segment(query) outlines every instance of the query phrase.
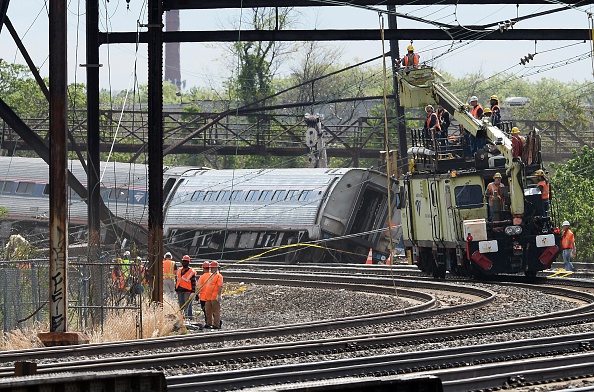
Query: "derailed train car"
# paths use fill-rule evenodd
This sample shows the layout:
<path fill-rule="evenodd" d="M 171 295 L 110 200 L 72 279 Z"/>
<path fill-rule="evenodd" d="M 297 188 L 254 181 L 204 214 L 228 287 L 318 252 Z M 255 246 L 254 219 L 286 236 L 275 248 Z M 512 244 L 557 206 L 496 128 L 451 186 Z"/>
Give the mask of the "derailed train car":
<path fill-rule="evenodd" d="M 331 169 L 270 169 L 214 170 L 176 168 L 166 172 L 164 234 L 166 243 L 170 246 L 182 249 L 188 254 L 200 257 L 238 258 L 278 248 L 274 254 L 289 264 L 301 259 L 316 262 L 326 261 L 363 262 L 370 248 L 374 249 L 374 260 L 379 263 L 389 255 L 389 238 L 387 234 L 388 211 L 396 212 L 399 190 L 395 181 L 390 180 L 392 206 L 388 209 L 388 183 L 386 174 L 368 169 L 351 168 Z M 305 246 L 285 247 L 301 243 Z"/>
<path fill-rule="evenodd" d="M 0 205 L 8 211 L 0 222 L 0 244 L 4 243 L 13 234 L 20 234 L 32 240 L 42 242 L 48 236 L 49 206 L 49 168 L 46 162 L 39 158 L 13 157 L 0 157 Z M 148 214 L 147 165 L 115 162 L 101 162 L 101 196 L 106 206 L 117 216 L 142 226 L 146 227 Z M 69 230 L 72 243 L 79 241 L 86 241 L 87 203 L 73 191 L 69 191 L 68 196 Z M 68 162 L 68 169 L 86 186 L 86 173 L 79 161 L 74 160 Z M 106 238 L 108 231 L 102 228 L 102 241 L 113 242 L 113 238 Z"/>

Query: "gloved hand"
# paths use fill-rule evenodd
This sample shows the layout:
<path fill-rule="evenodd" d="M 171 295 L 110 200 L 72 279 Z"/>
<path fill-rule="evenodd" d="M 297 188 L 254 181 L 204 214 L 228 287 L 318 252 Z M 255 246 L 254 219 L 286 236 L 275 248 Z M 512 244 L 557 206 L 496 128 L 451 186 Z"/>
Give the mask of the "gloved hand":
<path fill-rule="evenodd" d="M 221 302 L 222 298 L 221 295 L 218 295 L 216 299 L 218 302 Z"/>

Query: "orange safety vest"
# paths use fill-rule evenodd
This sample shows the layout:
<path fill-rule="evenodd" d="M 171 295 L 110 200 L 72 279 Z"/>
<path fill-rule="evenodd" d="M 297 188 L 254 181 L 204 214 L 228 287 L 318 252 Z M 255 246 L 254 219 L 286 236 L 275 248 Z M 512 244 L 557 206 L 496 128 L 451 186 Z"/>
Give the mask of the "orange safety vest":
<path fill-rule="evenodd" d="M 550 184 L 546 181 L 543 180 L 538 182 L 538 186 L 542 186 L 542 188 L 543 188 L 541 192 L 542 196 L 542 200 L 548 200 L 549 198 L 550 189 L 549 185 Z"/>
<path fill-rule="evenodd" d="M 563 232 L 561 240 L 561 248 L 564 249 L 573 249 L 575 240 L 573 232 L 569 229 L 567 229 L 567 230 Z"/>
<path fill-rule="evenodd" d="M 177 275 L 176 288 L 180 287 L 189 291 L 192 291 L 192 285 L 191 280 L 196 274 L 193 268 L 189 267 L 185 274 L 182 277 L 182 268 L 178 269 L 177 271 Z"/>
<path fill-rule="evenodd" d="M 175 276 L 175 261 L 174 261 L 170 259 L 164 259 L 163 262 L 163 278 L 166 280 L 173 280 Z"/>
<path fill-rule="evenodd" d="M 417 54 L 406 54 L 403 59 L 403 62 L 406 67 L 410 66 L 411 65 L 415 66 L 415 67 L 419 65 L 420 56 Z"/>
<path fill-rule="evenodd" d="M 208 278 L 212 275 L 210 272 L 204 272 L 199 278 L 197 286 L 199 291 L 200 291 L 199 298 L 202 301 L 206 301 L 206 289 L 205 287 L 208 282 Z"/>
<path fill-rule="evenodd" d="M 117 269 L 117 271 L 114 267 L 114 269 L 112 269 L 111 275 L 114 287 L 121 289 L 125 289 L 125 280 L 123 272 L 121 269 Z"/>
<path fill-rule="evenodd" d="M 204 296 L 205 300 L 216 300 L 218 293 L 219 288 L 223 286 L 223 276 L 217 271 L 207 283 L 203 291 L 205 291 Z"/>
<path fill-rule="evenodd" d="M 480 104 L 476 104 L 478 105 L 474 107 L 471 112 L 472 116 L 478 119 L 479 117 L 478 111 L 481 110 L 482 110 L 482 108 Z"/>
<path fill-rule="evenodd" d="M 429 129 L 430 129 L 430 123 L 432 118 L 434 117 L 435 119 L 435 123 L 434 128 L 435 132 L 437 132 L 441 131 L 441 128 L 439 123 L 439 119 L 436 113 L 434 112 L 433 112 L 427 117 L 426 124 L 426 128 Z"/>
<path fill-rule="evenodd" d="M 493 200 L 494 202 L 495 191 L 497 191 L 497 196 L 500 200 L 501 203 L 503 203 L 503 198 L 496 185 L 495 182 L 490 182 L 487 187 L 489 195 L 490 193 L 489 200 L 489 204 L 492 205 L 494 204 Z M 499 188 L 501 188 L 505 186 L 503 183 L 500 183 Z"/>

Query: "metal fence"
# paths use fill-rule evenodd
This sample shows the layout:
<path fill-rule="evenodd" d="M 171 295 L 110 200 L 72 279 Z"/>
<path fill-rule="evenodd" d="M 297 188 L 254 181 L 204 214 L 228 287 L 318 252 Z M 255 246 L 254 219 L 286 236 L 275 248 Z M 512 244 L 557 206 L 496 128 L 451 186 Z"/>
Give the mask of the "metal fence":
<path fill-rule="evenodd" d="M 102 331 L 108 314 L 125 310 L 135 312 L 138 322 L 136 322 L 137 335 L 142 337 L 142 306 L 143 298 L 149 295 L 145 285 L 134 285 L 131 281 L 139 281 L 143 278 L 131 280 L 129 276 L 122 285 L 114 276 L 114 262 L 100 263 L 89 263 L 83 258 L 69 260 L 68 275 L 68 329 L 81 331 L 98 330 Z M 6 261 L 0 262 L 0 283 L 1 287 L 0 308 L 0 322 L 4 332 L 39 325 L 49 324 L 49 260 Z"/>

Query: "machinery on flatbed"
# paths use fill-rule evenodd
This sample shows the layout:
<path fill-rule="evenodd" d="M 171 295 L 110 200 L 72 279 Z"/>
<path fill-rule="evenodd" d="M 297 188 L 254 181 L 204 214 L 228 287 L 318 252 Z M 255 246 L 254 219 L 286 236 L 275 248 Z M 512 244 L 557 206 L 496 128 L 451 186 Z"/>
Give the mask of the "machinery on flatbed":
<path fill-rule="evenodd" d="M 404 69 L 397 73 L 401 105 L 410 108 L 439 104 L 446 108 L 454 119 L 471 135 L 487 143 L 470 158 L 464 156 L 462 136 L 457 141 L 454 135 L 446 135 L 445 140 L 437 140 L 435 135 L 413 129 L 409 153 L 409 172 L 400 178 L 403 240 L 409 261 L 417 264 L 420 269 L 437 277 L 444 277 L 447 271 L 461 275 L 475 276 L 522 272 L 529 276 L 535 276 L 537 272 L 549 268 L 560 252 L 560 232 L 545 208 L 536 180 L 535 171 L 543 169 L 540 154 L 540 137 L 536 129 L 526 136 L 526 150 L 523 156 L 513 156 L 511 139 L 508 135 L 510 124 L 494 127 L 489 120 L 475 119 L 466 106 L 447 89 L 445 79 L 432 68 Z M 502 174 L 502 187 L 495 206 L 493 216 L 489 213 L 489 203 L 485 195 L 487 187 L 496 173 Z"/>

